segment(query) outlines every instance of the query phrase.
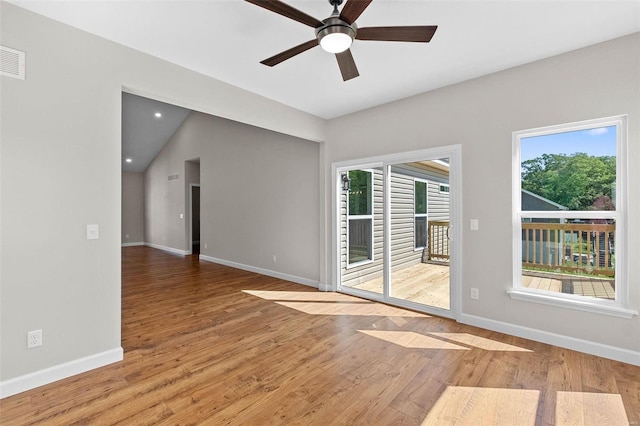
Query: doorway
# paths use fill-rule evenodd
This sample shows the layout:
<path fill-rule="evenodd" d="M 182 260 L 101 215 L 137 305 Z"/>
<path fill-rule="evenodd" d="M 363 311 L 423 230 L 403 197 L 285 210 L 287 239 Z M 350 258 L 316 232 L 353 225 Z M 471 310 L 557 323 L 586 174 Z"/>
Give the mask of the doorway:
<path fill-rule="evenodd" d="M 198 256 L 201 252 L 201 248 L 200 244 L 201 238 L 200 207 L 201 203 L 200 184 L 200 157 L 185 161 L 185 211 L 187 212 L 185 224 L 185 233 L 186 253 Z"/>
<path fill-rule="evenodd" d="M 200 255 L 200 184 L 190 184 L 190 199 L 191 235 L 191 247 L 193 255 Z"/>
<path fill-rule="evenodd" d="M 459 172 L 460 154 L 459 145 L 445 148 L 338 164 L 334 164 L 335 192 L 335 263 L 336 290 L 353 295 L 451 318 L 457 317 L 459 286 L 459 257 L 456 231 L 459 227 Z"/>

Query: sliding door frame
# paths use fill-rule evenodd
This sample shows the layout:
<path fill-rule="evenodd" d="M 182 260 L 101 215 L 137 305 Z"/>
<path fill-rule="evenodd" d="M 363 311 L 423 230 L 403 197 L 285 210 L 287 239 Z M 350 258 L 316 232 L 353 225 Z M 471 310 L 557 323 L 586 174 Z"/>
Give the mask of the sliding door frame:
<path fill-rule="evenodd" d="M 442 147 L 381 156 L 364 158 L 332 163 L 331 170 L 332 190 L 331 205 L 332 211 L 331 218 L 332 226 L 331 243 L 332 251 L 331 260 L 332 280 L 331 291 L 339 291 L 341 286 L 340 218 L 341 174 L 356 169 L 370 169 L 382 167 L 384 187 L 383 196 L 383 248 L 384 260 L 383 264 L 384 288 L 383 294 L 372 293 L 350 288 L 347 293 L 386 303 L 459 320 L 461 303 L 462 240 L 461 157 L 461 145 L 451 145 Z M 390 167 L 399 164 L 442 158 L 449 157 L 450 211 L 450 236 L 451 240 L 450 259 L 450 309 L 447 310 L 390 297 L 388 284 L 391 277 L 390 246 L 391 230 L 390 223 L 391 207 L 389 190 L 390 180 Z"/>

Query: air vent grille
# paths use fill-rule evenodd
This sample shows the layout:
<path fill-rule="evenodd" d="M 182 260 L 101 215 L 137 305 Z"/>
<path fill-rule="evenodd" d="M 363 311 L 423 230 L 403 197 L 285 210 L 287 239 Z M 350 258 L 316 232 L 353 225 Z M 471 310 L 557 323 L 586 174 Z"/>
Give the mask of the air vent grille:
<path fill-rule="evenodd" d="M 0 46 L 0 75 L 7 76 L 24 80 L 25 78 L 25 53 L 17 50 L 2 46 Z"/>
<path fill-rule="evenodd" d="M 169 181 L 174 180 L 175 180 L 179 179 L 179 175 L 177 174 L 172 174 L 174 175 L 169 175 L 168 178 Z"/>

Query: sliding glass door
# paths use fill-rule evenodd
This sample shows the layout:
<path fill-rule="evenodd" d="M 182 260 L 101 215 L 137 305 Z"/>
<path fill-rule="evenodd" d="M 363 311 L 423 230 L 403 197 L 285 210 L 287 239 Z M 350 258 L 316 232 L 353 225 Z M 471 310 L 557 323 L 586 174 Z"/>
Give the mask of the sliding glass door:
<path fill-rule="evenodd" d="M 390 264 L 389 297 L 416 304 L 450 310 L 449 236 L 449 214 L 450 210 L 449 195 L 448 158 L 390 165 L 390 196 L 389 223 L 390 227 L 389 240 Z"/>
<path fill-rule="evenodd" d="M 455 243 L 452 223 L 458 203 L 450 196 L 455 190 L 456 178 L 452 179 L 452 168 L 457 167 L 457 149 L 443 150 L 441 154 L 425 152 L 420 156 L 406 156 L 404 162 L 394 158 L 343 166 L 334 165 L 336 181 L 336 228 L 337 290 L 354 295 L 444 316 L 455 316 L 452 311 L 454 290 L 452 283 L 452 266 Z"/>
<path fill-rule="evenodd" d="M 381 167 L 376 168 L 356 169 L 341 172 L 340 181 L 345 183 L 349 188 L 340 192 L 340 242 L 342 287 L 383 295 L 383 282 L 382 278 L 383 268 L 383 218 L 382 214 L 383 202 L 383 172 Z"/>

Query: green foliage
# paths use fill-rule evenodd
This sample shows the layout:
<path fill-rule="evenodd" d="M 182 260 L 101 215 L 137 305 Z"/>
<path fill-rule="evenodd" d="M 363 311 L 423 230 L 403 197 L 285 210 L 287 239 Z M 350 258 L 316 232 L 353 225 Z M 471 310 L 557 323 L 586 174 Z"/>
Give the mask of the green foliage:
<path fill-rule="evenodd" d="M 368 215 L 372 214 L 371 209 L 372 174 L 373 173 L 361 170 L 353 170 L 349 172 L 350 184 L 351 188 L 348 195 L 349 203 L 349 215 Z"/>
<path fill-rule="evenodd" d="M 415 198 L 414 202 L 415 206 L 415 214 L 427 214 L 427 186 L 426 182 L 419 181 L 415 181 L 415 186 L 414 193 Z"/>
<path fill-rule="evenodd" d="M 614 156 L 590 156 L 584 153 L 576 153 L 571 155 L 559 154 L 547 154 L 522 162 L 522 188 L 576 211 L 600 209 L 613 209 L 613 203 L 602 201 L 607 199 L 614 200 L 613 190 L 616 178 L 616 160 Z"/>

